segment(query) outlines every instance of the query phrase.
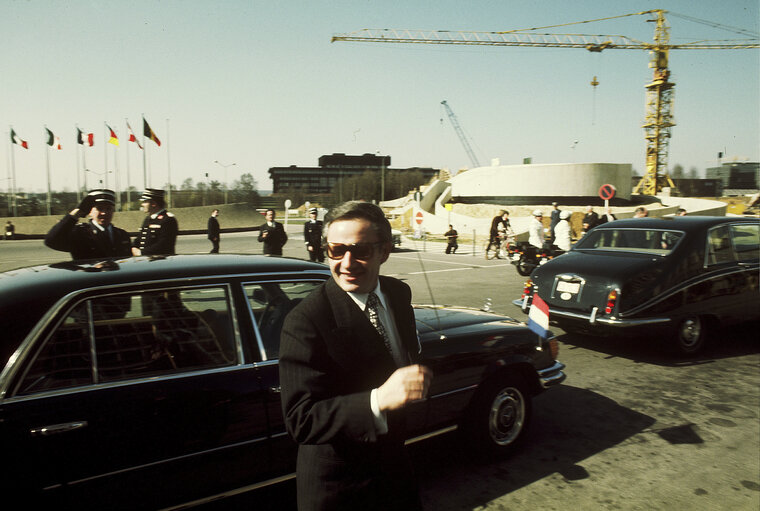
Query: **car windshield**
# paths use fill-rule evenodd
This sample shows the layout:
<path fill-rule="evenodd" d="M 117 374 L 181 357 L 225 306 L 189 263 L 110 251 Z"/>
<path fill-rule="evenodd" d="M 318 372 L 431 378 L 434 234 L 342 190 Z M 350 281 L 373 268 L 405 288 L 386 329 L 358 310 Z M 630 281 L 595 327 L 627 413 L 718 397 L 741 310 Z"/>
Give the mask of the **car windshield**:
<path fill-rule="evenodd" d="M 650 229 L 627 228 L 620 228 L 616 229 L 595 229 L 591 231 L 578 242 L 574 248 L 584 250 L 609 250 L 614 251 L 646 253 L 660 255 L 667 255 L 672 251 L 684 235 L 682 231 Z"/>

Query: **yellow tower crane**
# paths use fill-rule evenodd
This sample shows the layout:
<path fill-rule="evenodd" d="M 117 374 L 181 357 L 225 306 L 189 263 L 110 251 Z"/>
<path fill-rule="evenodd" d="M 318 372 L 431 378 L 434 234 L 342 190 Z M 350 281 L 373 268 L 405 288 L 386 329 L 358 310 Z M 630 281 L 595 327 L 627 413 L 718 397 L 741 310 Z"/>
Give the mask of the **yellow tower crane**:
<path fill-rule="evenodd" d="M 670 81 L 668 62 L 670 50 L 687 50 L 741 49 L 760 48 L 760 42 L 756 34 L 740 31 L 752 37 L 747 39 L 714 41 L 703 40 L 678 44 L 669 44 L 670 28 L 665 17 L 666 10 L 650 10 L 617 16 L 535 28 L 495 32 L 448 31 L 385 29 L 365 29 L 346 34 L 339 34 L 332 37 L 332 41 L 431 44 L 448 45 L 478 45 L 569 48 L 578 48 L 596 52 L 611 49 L 646 50 L 651 53 L 650 67 L 654 70 L 652 81 L 645 86 L 647 90 L 647 108 L 644 125 L 646 144 L 646 173 L 635 188 L 634 192 L 653 196 L 667 186 L 674 187 L 667 173 L 667 158 L 671 127 L 675 125 L 671 112 L 674 83 Z M 638 15 L 653 16 L 646 21 L 655 23 L 654 42 L 643 42 L 626 36 L 547 33 L 538 33 L 534 31 Z M 706 22 L 714 27 L 729 28 L 715 23 Z M 682 16 L 687 19 L 696 19 Z"/>

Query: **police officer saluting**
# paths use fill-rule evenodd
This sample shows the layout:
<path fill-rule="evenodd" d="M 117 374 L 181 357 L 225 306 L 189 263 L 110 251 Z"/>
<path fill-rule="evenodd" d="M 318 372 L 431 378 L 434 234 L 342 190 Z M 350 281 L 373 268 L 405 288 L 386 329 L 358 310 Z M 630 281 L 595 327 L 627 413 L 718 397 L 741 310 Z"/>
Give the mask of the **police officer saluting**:
<path fill-rule="evenodd" d="M 304 223 L 304 237 L 305 243 L 310 260 L 313 261 L 324 262 L 324 255 L 322 245 L 323 222 L 317 219 L 318 212 L 317 208 L 311 208 L 309 211 L 310 220 Z"/>
<path fill-rule="evenodd" d="M 147 188 L 141 197 L 142 208 L 149 216 L 144 220 L 141 229 L 132 246 L 132 254 L 137 255 L 166 255 L 175 254 L 175 246 L 178 233 L 178 223 L 174 215 L 166 210 L 166 206 L 163 190 Z"/>
<path fill-rule="evenodd" d="M 47 234 L 44 241 L 45 245 L 55 250 L 70 252 L 73 260 L 98 259 L 113 257 L 127 257 L 131 255 L 129 234 L 123 230 L 112 225 L 112 221 L 115 207 L 115 194 L 112 190 L 102 189 L 97 189 L 89 192 L 76 208 L 62 218 Z M 78 219 L 89 215 L 91 219 L 88 223 L 80 223 Z"/>

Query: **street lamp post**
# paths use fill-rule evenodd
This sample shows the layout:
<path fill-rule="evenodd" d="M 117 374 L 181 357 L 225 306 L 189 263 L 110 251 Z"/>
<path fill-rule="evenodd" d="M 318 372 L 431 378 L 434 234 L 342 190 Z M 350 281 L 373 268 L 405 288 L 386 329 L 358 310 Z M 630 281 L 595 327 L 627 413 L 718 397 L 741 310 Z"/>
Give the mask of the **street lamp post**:
<path fill-rule="evenodd" d="M 381 197 L 380 201 L 382 202 L 384 201 L 385 189 L 385 157 L 380 155 L 380 151 L 377 151 L 378 157 L 379 155 L 381 159 Z"/>
<path fill-rule="evenodd" d="M 225 165 L 221 163 L 217 160 L 213 162 L 224 168 L 225 174 L 225 184 L 224 203 L 227 204 L 228 200 L 228 191 L 227 172 L 227 168 L 231 166 L 235 166 L 236 164 L 237 163 L 233 163 L 226 165 Z"/>

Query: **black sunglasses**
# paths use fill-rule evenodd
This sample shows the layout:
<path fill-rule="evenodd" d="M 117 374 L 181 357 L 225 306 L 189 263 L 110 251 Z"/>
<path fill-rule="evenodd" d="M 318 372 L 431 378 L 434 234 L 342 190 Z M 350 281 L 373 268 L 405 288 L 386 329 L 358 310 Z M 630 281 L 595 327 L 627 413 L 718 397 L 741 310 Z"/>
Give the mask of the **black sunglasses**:
<path fill-rule="evenodd" d="M 345 256 L 346 252 L 350 252 L 355 259 L 362 260 L 368 260 L 373 256 L 375 246 L 383 244 L 383 242 L 344 244 L 327 242 L 325 246 L 329 259 L 337 260 L 341 259 Z"/>

